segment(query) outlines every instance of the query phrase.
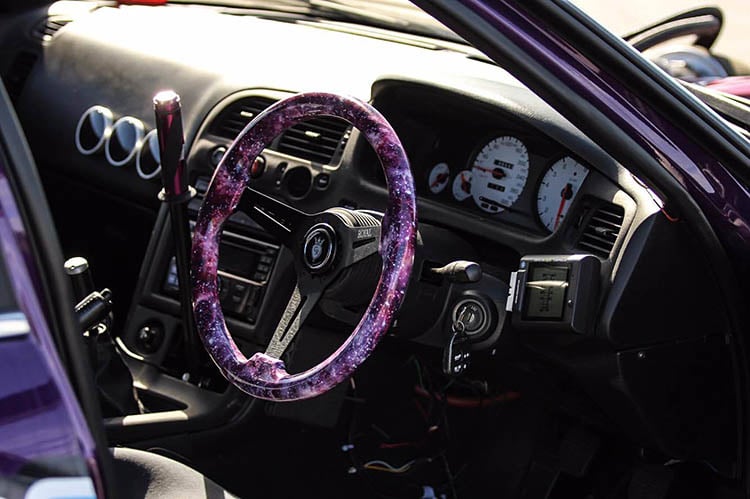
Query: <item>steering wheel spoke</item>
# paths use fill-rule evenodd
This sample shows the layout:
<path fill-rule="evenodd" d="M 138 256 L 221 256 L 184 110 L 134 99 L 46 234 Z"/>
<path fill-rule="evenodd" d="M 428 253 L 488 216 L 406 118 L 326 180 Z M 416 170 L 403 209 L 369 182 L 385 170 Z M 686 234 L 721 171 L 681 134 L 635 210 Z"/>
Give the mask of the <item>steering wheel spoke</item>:
<path fill-rule="evenodd" d="M 299 331 L 301 326 L 320 298 L 322 294 L 322 290 L 317 290 L 302 294 L 298 283 L 295 287 L 284 311 L 277 327 L 266 349 L 265 354 L 273 358 L 280 359 Z"/>
<path fill-rule="evenodd" d="M 252 188 L 246 186 L 238 205 L 238 209 L 244 212 L 286 246 L 291 247 L 294 242 L 296 233 L 298 229 L 305 226 L 312 217 L 308 214 Z"/>

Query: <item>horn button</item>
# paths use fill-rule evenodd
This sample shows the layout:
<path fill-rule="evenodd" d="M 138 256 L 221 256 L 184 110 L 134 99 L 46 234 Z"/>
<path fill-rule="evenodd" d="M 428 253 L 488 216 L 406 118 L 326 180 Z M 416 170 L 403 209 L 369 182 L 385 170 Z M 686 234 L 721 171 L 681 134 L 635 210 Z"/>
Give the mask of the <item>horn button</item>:
<path fill-rule="evenodd" d="M 311 227 L 305 235 L 303 249 L 303 261 L 306 269 L 312 273 L 321 273 L 327 271 L 331 266 L 334 260 L 336 252 L 336 234 L 333 228 L 327 223 L 318 223 Z"/>

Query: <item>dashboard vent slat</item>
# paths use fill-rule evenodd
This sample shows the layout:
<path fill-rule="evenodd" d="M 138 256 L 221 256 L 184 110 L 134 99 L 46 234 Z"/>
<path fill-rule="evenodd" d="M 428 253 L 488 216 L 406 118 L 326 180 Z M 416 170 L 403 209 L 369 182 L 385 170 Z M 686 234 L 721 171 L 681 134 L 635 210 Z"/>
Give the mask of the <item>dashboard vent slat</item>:
<path fill-rule="evenodd" d="M 339 118 L 327 117 L 314 118 L 304 121 L 286 130 L 269 148 L 305 160 L 327 165 L 334 164 L 339 160 L 350 135 L 351 127 L 348 122 Z M 233 141 L 246 125 L 260 113 L 275 102 L 273 99 L 260 96 L 250 96 L 238 100 L 231 104 L 220 113 L 211 126 L 210 133 Z"/>
<path fill-rule="evenodd" d="M 269 106 L 274 103 L 273 99 L 257 96 L 251 96 L 237 101 L 231 104 L 225 109 L 220 114 L 213 124 L 210 132 L 215 135 L 229 139 L 234 140 L 250 121 Z"/>
<path fill-rule="evenodd" d="M 323 117 L 310 119 L 292 127 L 282 134 L 278 148 L 280 152 L 300 157 L 315 162 L 323 164 L 333 164 L 338 160 L 350 134 L 351 126 L 344 120 L 333 117 Z"/>
<path fill-rule="evenodd" d="M 593 214 L 589 219 L 578 241 L 578 247 L 602 258 L 608 258 L 614 246 L 623 224 L 624 216 L 624 209 L 620 206 L 607 203 L 596 208 Z"/>

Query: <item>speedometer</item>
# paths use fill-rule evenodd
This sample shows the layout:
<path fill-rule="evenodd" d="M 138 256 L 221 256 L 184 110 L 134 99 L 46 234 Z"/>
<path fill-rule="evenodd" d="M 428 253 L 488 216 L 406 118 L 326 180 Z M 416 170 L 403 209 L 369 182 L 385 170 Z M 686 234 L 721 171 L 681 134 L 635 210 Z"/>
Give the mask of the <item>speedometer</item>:
<path fill-rule="evenodd" d="M 581 185 L 588 174 L 588 169 L 570 157 L 564 157 L 553 164 L 545 174 L 541 181 L 537 198 L 537 211 L 541 221 L 550 231 L 555 231 L 566 215 Z"/>
<path fill-rule="evenodd" d="M 498 213 L 511 206 L 517 200 L 524 188 L 528 175 L 529 165 L 528 152 L 526 147 L 521 140 L 510 136 L 503 136 L 492 139 L 481 148 L 472 163 L 472 196 L 476 204 L 483 210 L 490 213 Z"/>

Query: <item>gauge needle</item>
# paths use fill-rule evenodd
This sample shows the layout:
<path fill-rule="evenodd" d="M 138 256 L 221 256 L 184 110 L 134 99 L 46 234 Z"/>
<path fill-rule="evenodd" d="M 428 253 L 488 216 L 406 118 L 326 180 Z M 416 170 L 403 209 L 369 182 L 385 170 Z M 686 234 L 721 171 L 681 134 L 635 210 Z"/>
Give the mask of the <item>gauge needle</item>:
<path fill-rule="evenodd" d="M 470 182 L 466 179 L 463 173 L 461 173 L 461 188 L 464 192 L 469 193 L 471 192 L 471 186 Z"/>
<path fill-rule="evenodd" d="M 495 179 L 501 179 L 507 176 L 507 175 L 502 169 L 497 167 L 495 168 L 489 168 L 485 167 L 475 164 L 473 167 L 477 169 L 491 174 Z"/>
<path fill-rule="evenodd" d="M 564 208 L 568 200 L 572 198 L 572 185 L 569 183 L 567 183 L 561 192 L 561 201 L 556 215 L 555 222 L 553 230 L 556 230 L 558 226 L 561 219 Z"/>
<path fill-rule="evenodd" d="M 429 186 L 433 188 L 438 186 L 446 181 L 449 175 L 444 173 L 438 175 L 433 183 Z"/>

